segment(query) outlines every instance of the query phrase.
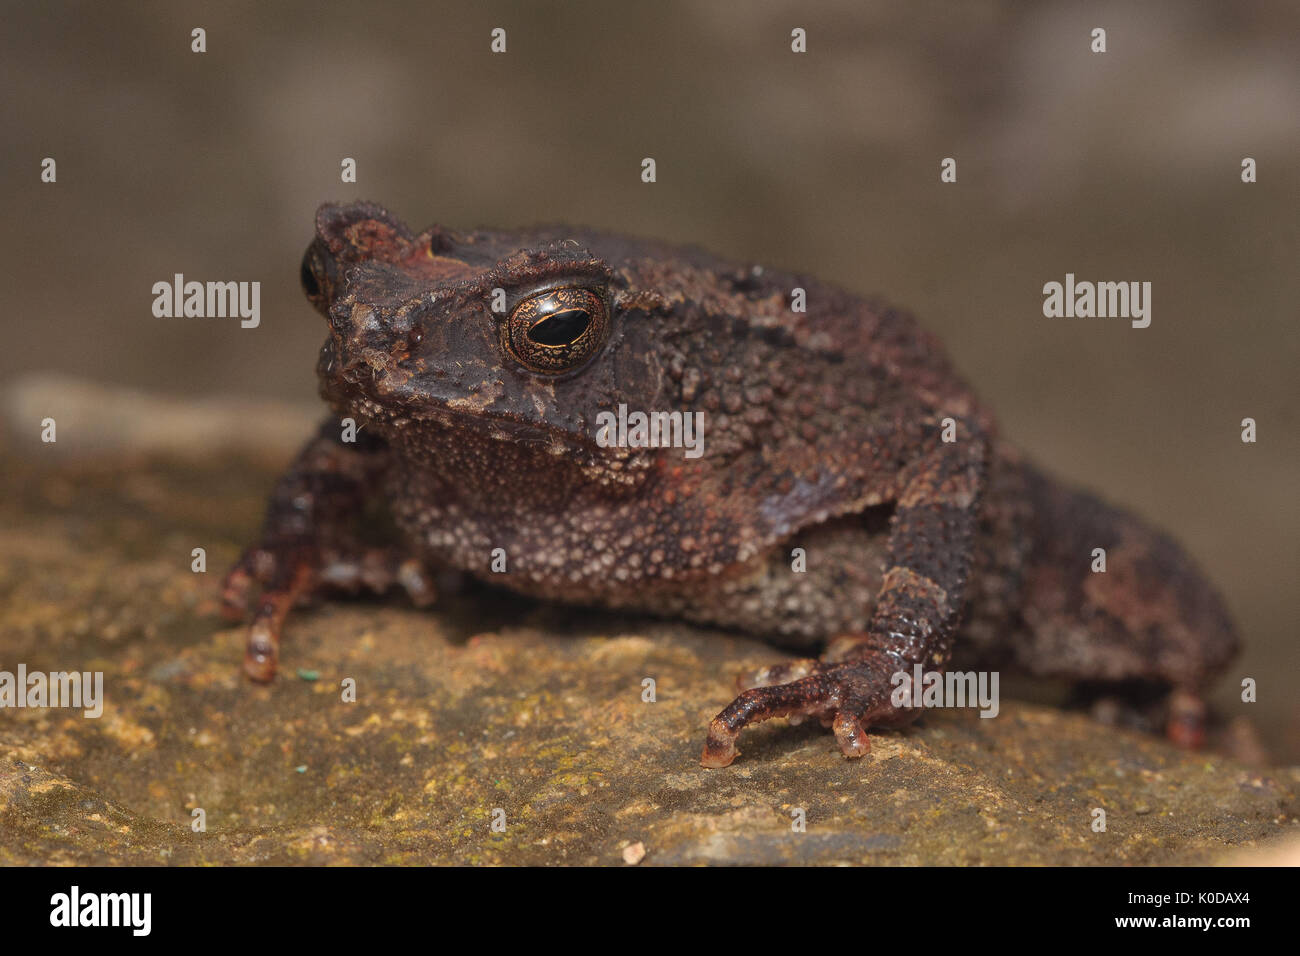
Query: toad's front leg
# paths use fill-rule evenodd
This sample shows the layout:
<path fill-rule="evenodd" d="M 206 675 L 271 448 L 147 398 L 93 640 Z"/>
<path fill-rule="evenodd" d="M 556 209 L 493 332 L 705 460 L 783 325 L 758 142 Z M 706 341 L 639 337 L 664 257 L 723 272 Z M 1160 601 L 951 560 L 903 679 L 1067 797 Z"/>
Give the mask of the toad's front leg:
<path fill-rule="evenodd" d="M 248 632 L 244 669 L 253 680 L 271 681 L 277 670 L 281 629 L 291 608 L 321 590 L 382 592 L 396 583 L 402 584 L 418 605 L 433 601 L 434 589 L 422 565 L 394 549 L 365 547 L 357 541 L 352 531 L 368 500 L 377 493 L 388 462 L 388 447 L 379 439 L 358 434 L 356 442 L 342 443 L 337 422 L 326 422 L 275 487 L 259 541 L 245 551 L 223 581 L 222 604 L 225 616 L 241 620 L 248 614 L 256 585 L 262 586 Z"/>
<path fill-rule="evenodd" d="M 869 751 L 867 728 L 899 726 L 914 720 L 919 710 L 893 705 L 894 675 L 901 672 L 906 687 L 915 666 L 940 669 L 947 663 L 953 635 L 960 620 L 971 565 L 978 512 L 985 479 L 987 444 L 983 438 L 964 429 L 956 443 L 942 444 L 910 465 L 902 475 L 890 532 L 888 565 L 867 633 L 841 636 L 830 644 L 820 660 L 805 660 L 777 665 L 759 673 L 746 690 L 712 720 L 700 762 L 707 768 L 727 767 L 738 753 L 734 740 L 746 725 L 776 716 L 815 716 L 832 727 L 844 756 L 857 757 Z"/>

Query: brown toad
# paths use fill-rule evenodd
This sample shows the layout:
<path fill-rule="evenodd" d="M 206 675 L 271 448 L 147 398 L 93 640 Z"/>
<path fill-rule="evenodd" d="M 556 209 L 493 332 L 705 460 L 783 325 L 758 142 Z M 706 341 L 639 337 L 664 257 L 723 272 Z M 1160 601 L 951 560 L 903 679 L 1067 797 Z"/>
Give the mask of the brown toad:
<path fill-rule="evenodd" d="M 1176 545 L 1131 517 L 1044 478 L 997 437 L 991 416 L 953 369 L 937 340 L 900 311 L 805 277 L 737 266 L 696 250 L 574 229 L 457 233 L 434 227 L 417 235 L 380 206 L 323 205 L 301 270 L 306 295 L 330 325 L 318 366 L 322 394 L 335 412 L 275 488 L 261 540 L 247 551 L 225 582 L 224 603 L 232 614 L 253 614 L 244 669 L 257 681 L 274 677 L 284 620 L 292 605 L 318 592 L 404 585 L 418 604 L 433 599 L 426 568 L 451 568 L 545 600 L 637 610 L 740 629 L 821 656 L 777 664 L 743 680 L 744 691 L 711 722 L 702 760 L 707 767 L 729 764 L 742 727 L 773 716 L 816 716 L 831 727 L 846 757 L 868 751 L 867 728 L 899 726 L 918 717 L 919 708 L 890 700 L 918 666 L 942 671 L 957 640 L 970 659 L 1092 685 L 1179 691 L 1169 732 L 1185 741 L 1198 734 L 1199 692 L 1237 647 L 1232 626 L 1216 594 Z M 703 455 L 649 441 L 644 427 L 622 445 L 607 440 L 639 411 L 664 427 L 703 422 Z M 404 538 L 391 548 L 364 548 L 352 532 L 365 507 L 385 502 Z M 1096 547 L 1109 555 L 1106 573 L 1091 570 Z"/>

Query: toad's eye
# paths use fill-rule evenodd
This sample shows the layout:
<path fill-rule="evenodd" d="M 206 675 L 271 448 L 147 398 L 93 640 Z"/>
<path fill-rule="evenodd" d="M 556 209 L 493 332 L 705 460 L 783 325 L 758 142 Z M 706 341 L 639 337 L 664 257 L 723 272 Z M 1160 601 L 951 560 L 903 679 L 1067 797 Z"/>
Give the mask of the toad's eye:
<path fill-rule="evenodd" d="M 545 374 L 559 374 L 579 367 L 600 350 L 608 335 L 608 314 L 604 298 L 595 291 L 585 288 L 567 288 L 544 291 L 525 299 L 516 306 L 502 327 L 503 346 L 518 362 L 530 370 Z"/>
<path fill-rule="evenodd" d="M 327 287 L 325 266 L 315 243 L 308 248 L 303 258 L 300 271 L 300 279 L 304 292 L 313 306 L 324 315 L 327 311 L 326 293 Z"/>
<path fill-rule="evenodd" d="M 526 336 L 537 344 L 545 346 L 563 346 L 575 342 L 591 324 L 591 313 L 584 309 L 568 308 L 544 317 L 527 329 Z"/>
<path fill-rule="evenodd" d="M 304 291 L 308 297 L 314 299 L 320 295 L 320 285 L 316 277 L 312 254 L 310 252 L 305 255 L 301 265 L 300 278 Z"/>

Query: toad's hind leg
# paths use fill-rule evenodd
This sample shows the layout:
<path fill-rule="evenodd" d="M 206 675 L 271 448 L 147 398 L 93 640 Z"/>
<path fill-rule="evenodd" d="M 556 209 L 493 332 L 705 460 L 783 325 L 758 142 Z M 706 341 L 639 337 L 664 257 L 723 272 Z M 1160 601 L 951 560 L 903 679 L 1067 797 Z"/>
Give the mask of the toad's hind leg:
<path fill-rule="evenodd" d="M 1201 695 L 1237 651 L 1237 639 L 1228 611 L 1210 583 L 1177 543 L 1135 517 L 1083 493 L 1062 487 L 1026 466 L 1024 480 L 1033 517 L 1020 626 L 1008 647 L 1012 666 L 1033 676 L 1067 680 L 1099 695 L 1109 687 L 1115 700 L 1130 704 L 1161 703 L 1152 713 L 1164 722 L 1166 735 L 1179 746 L 1196 747 L 1204 740 L 1207 711 Z M 1096 562 L 1104 552 L 1104 570 Z"/>

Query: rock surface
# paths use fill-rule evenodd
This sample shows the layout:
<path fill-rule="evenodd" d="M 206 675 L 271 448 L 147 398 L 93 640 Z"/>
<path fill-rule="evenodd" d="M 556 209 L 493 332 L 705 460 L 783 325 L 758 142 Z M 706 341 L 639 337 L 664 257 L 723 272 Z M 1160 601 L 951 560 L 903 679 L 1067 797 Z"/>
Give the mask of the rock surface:
<path fill-rule="evenodd" d="M 858 863 L 899 864 L 1147 864 L 1249 861 L 1256 847 L 1274 854 L 1294 839 L 1298 769 L 1252 770 L 1219 756 L 1183 754 L 1152 737 L 1106 728 L 1082 716 L 1003 699 L 1000 717 L 982 721 L 972 712 L 938 712 L 905 732 L 873 735 L 871 755 L 850 764 L 820 728 L 773 722 L 741 736 L 742 756 L 728 770 L 704 771 L 697 762 L 707 720 L 730 698 L 733 675 L 781 656 L 760 643 L 697 628 L 552 609 L 471 590 L 419 612 L 402 601 L 331 601 L 299 614 L 288 627 L 281 677 L 269 688 L 251 686 L 239 674 L 243 634 L 214 616 L 220 574 L 254 532 L 278 462 L 250 456 L 212 461 L 101 456 L 80 461 L 24 446 L 4 452 L 0 508 L 0 669 L 103 671 L 106 705 L 98 720 L 67 709 L 0 709 L 0 863 L 398 863 L 587 864 Z M 206 548 L 207 573 L 191 572 L 192 548 Z M 1106 832 L 1092 832 L 1094 807 L 1106 809 Z M 654 678 L 656 701 L 642 701 L 644 679 Z M 356 702 L 341 699 L 345 679 L 355 680 Z M 190 826 L 201 808 L 205 833 Z"/>

